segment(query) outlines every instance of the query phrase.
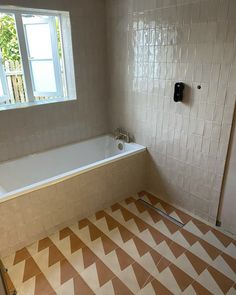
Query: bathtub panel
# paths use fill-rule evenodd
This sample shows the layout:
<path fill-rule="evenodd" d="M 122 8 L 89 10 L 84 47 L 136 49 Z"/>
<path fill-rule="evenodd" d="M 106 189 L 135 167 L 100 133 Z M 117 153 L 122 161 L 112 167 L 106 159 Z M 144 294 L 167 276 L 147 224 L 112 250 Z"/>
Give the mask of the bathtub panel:
<path fill-rule="evenodd" d="M 60 229 L 82 218 L 90 215 L 99 210 L 104 208 L 128 195 L 139 191 L 145 189 L 146 157 L 146 151 L 143 151 L 138 154 L 132 155 L 126 158 L 122 158 L 115 162 L 110 163 L 57 183 L 23 195 L 0 204 L 0 235 L 1 239 L 0 248 L 0 256 L 5 256 L 11 252 L 21 248 L 37 239 L 43 238 L 57 229 Z"/>

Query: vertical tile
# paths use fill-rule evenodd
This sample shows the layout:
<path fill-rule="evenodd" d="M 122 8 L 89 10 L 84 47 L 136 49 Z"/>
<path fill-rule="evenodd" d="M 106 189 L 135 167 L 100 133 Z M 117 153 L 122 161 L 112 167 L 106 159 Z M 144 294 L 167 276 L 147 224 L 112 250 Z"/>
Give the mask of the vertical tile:
<path fill-rule="evenodd" d="M 139 39 L 129 40 L 130 48 L 122 46 L 120 33 L 108 26 L 108 32 L 113 35 L 113 41 L 108 42 L 108 48 L 113 48 L 115 41 L 118 45 L 119 51 L 131 53 L 129 60 L 118 61 L 116 54 L 111 57 L 113 70 L 111 81 L 115 84 L 120 74 L 113 66 L 118 64 L 123 74 L 129 76 L 128 95 L 124 100 L 119 99 L 126 85 L 122 82 L 118 88 L 111 91 L 110 97 L 111 127 L 114 128 L 119 122 L 117 116 L 121 122 L 131 122 L 130 130 L 135 136 L 138 142 L 146 143 L 153 136 L 151 128 L 147 128 L 152 118 L 157 118 L 154 139 L 155 145 L 148 148 L 152 156 L 149 163 L 151 175 L 148 176 L 147 186 L 149 190 L 160 194 L 174 204 L 180 204 L 179 188 L 183 188 L 183 175 L 181 170 L 174 168 L 173 162 L 179 162 L 186 172 L 190 164 L 194 170 L 209 171 L 216 177 L 223 174 L 229 138 L 229 133 L 221 132 L 215 124 L 219 125 L 232 123 L 233 102 L 236 100 L 234 90 L 236 81 L 234 64 L 235 58 L 235 36 L 236 24 L 233 20 L 235 5 L 233 0 L 221 1 L 205 0 L 207 1 L 156 1 L 156 9 L 150 6 L 149 12 L 152 16 L 152 22 L 146 19 L 144 28 L 142 21 L 139 26 L 123 27 L 123 34 L 128 40 L 131 34 L 138 34 L 143 36 L 155 27 L 155 56 L 154 77 L 148 76 L 147 83 L 152 85 L 152 95 L 155 99 L 155 109 L 153 101 L 147 105 L 153 109 L 152 117 L 142 115 L 148 113 L 146 104 L 142 104 L 141 112 L 137 111 L 136 105 L 138 101 L 134 100 L 130 111 L 126 106 L 126 102 L 138 96 L 140 101 L 145 102 L 148 95 L 148 89 L 142 83 L 137 89 L 133 82 L 140 78 L 143 74 L 141 70 L 133 72 L 129 70 L 134 60 L 138 60 L 140 69 L 148 64 L 153 65 L 152 53 L 148 50 L 153 45 L 153 41 L 147 38 L 145 44 Z M 210 221 L 216 219 L 216 209 L 220 194 L 220 189 L 216 190 L 208 185 L 203 188 L 201 179 L 197 173 L 186 176 L 191 185 L 184 188 L 187 195 L 191 195 L 191 207 L 196 209 L 194 213 Z M 173 101 L 173 85 L 178 81 L 182 81 L 186 84 L 185 99 L 184 103 L 176 105 Z M 194 129 L 188 122 L 187 129 L 176 123 L 175 118 L 178 113 L 180 120 L 190 122 L 198 120 Z M 170 166 L 161 165 L 160 152 Z M 139 16 L 145 15 L 145 7 L 139 5 Z M 125 15 L 119 18 L 121 23 L 125 24 Z M 190 209 L 186 202 L 180 203 L 186 209 Z M 214 204 L 208 201 L 214 193 Z M 230 131 L 231 125 L 227 125 L 227 131 Z M 143 59 L 143 54 L 146 50 L 145 61 Z M 183 134 L 187 145 L 183 143 Z M 221 145 L 225 141 L 225 148 Z M 229 108 L 224 106 L 229 103 Z M 220 159 L 216 159 L 220 153 Z M 131 17 L 134 12 L 130 12 Z M 197 89 L 200 84 L 201 89 Z"/>

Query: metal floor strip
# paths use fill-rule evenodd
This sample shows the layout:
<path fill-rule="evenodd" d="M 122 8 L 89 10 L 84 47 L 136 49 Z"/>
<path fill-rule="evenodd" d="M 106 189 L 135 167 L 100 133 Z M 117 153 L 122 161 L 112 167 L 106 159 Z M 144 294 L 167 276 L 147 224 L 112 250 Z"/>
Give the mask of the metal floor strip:
<path fill-rule="evenodd" d="M 138 201 L 142 202 L 146 206 L 152 209 L 158 213 L 165 218 L 169 220 L 175 224 L 180 227 L 183 227 L 185 224 L 179 221 L 173 217 L 171 216 L 159 209 L 145 201 L 141 199 L 138 199 Z"/>

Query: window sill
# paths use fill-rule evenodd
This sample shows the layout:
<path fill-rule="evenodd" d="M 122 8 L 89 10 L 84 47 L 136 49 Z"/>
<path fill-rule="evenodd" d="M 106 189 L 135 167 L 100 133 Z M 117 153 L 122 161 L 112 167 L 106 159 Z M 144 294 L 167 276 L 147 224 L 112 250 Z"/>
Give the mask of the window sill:
<path fill-rule="evenodd" d="M 56 98 L 58 99 L 53 99 L 41 101 L 28 102 L 24 103 L 19 103 L 11 104 L 1 105 L 0 103 L 0 111 L 10 110 L 17 109 L 22 109 L 35 106 L 39 106 L 44 105 L 58 103 L 65 102 L 74 101 L 77 99 L 75 98 Z"/>

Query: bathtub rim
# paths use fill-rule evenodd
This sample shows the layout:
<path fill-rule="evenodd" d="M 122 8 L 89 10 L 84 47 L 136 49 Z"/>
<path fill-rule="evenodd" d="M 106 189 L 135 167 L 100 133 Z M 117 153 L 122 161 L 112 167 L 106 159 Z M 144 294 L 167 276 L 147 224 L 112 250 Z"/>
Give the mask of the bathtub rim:
<path fill-rule="evenodd" d="M 126 152 L 101 160 L 98 161 L 91 164 L 86 165 L 58 175 L 53 177 L 51 177 L 33 184 L 27 186 L 23 188 L 17 189 L 2 195 L 2 198 L 0 195 L 0 205 L 4 203 L 5 202 L 12 200 L 16 198 L 39 190 L 53 185 L 64 181 L 77 176 L 81 174 L 83 174 L 93 170 L 104 166 L 110 163 L 116 162 L 120 160 L 120 159 L 124 159 L 140 153 L 146 152 L 147 151 L 147 147 L 134 143 L 130 143 L 132 144 L 136 144 L 134 145 L 139 146 L 139 149 Z"/>

